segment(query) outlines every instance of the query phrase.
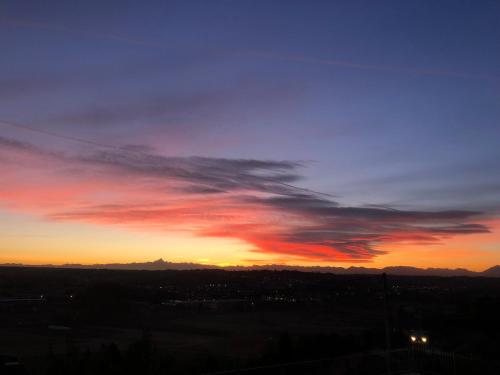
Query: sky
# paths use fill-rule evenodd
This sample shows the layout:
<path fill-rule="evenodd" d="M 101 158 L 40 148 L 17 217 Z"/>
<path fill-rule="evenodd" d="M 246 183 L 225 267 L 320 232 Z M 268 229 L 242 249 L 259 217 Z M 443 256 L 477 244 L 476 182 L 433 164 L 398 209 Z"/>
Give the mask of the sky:
<path fill-rule="evenodd" d="M 484 269 L 500 262 L 500 4 L 496 1 L 242 1 L 54 1 L 0 1 L 0 263 L 36 264 L 138 262 L 159 259 L 222 265 L 281 264 L 385 267 L 392 265 Z"/>

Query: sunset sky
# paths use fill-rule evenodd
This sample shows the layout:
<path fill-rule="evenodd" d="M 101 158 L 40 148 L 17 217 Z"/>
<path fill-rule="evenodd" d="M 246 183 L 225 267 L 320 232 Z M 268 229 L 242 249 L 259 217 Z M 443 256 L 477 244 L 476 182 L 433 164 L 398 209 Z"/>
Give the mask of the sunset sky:
<path fill-rule="evenodd" d="M 35 264 L 141 262 L 158 259 L 223 265 L 280 264 L 384 267 L 390 265 L 484 269 L 500 262 L 500 1 L 273 1 L 269 0 L 193 1 L 35 1 L 3 0 L 0 9 L 0 263 Z"/>

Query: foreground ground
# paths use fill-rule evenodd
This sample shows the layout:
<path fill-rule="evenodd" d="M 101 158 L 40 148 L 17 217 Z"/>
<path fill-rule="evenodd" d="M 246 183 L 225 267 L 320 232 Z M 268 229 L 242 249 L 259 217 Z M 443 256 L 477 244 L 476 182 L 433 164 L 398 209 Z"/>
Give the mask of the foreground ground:
<path fill-rule="evenodd" d="M 236 272 L 214 271 L 121 271 L 0 267 L 0 355 L 10 355 L 19 358 L 28 374 L 67 373 L 81 374 L 148 373 L 207 373 L 230 369 L 266 366 L 275 364 L 364 354 L 351 362 L 366 362 L 381 374 L 387 367 L 383 354 L 368 360 L 368 353 L 383 353 L 387 344 L 385 325 L 388 318 L 391 350 L 431 350 L 441 353 L 453 353 L 455 357 L 442 366 L 450 371 L 463 358 L 469 358 L 490 368 L 495 368 L 499 352 L 500 331 L 497 327 L 497 318 L 500 314 L 500 278 L 387 277 L 387 308 L 381 276 L 344 276 L 283 271 L 254 271 Z M 409 338 L 413 335 L 425 336 L 429 342 L 413 344 Z M 338 373 L 350 373 L 347 364 L 335 364 Z"/>

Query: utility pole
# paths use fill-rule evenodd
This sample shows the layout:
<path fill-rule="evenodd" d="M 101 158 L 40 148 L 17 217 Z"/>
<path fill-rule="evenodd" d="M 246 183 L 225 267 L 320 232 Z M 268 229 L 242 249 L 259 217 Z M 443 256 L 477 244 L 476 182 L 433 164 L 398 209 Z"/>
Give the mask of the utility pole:
<path fill-rule="evenodd" d="M 392 370 L 391 369 L 391 332 L 390 325 L 389 306 L 387 286 L 387 276 L 385 272 L 382 274 L 383 286 L 384 311 L 385 319 L 385 330 L 386 352 L 386 362 L 387 374 L 391 374 Z"/>

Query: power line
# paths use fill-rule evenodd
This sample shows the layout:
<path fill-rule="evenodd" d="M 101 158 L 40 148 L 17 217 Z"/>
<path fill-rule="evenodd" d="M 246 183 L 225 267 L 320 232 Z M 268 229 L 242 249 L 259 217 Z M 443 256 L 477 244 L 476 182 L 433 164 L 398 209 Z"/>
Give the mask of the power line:
<path fill-rule="evenodd" d="M 351 354 L 334 357 L 329 357 L 316 359 L 296 361 L 265 365 L 239 369 L 224 370 L 215 372 L 206 373 L 203 375 L 218 375 L 235 374 L 259 371 L 260 370 L 265 370 L 296 366 L 319 363 L 330 362 L 334 362 L 340 360 L 344 360 L 352 358 L 359 358 L 364 356 L 379 355 L 383 355 L 385 351 L 377 350 L 373 350 L 368 352 Z M 391 350 L 392 353 L 397 353 L 409 351 L 405 348 L 397 349 Z"/>
<path fill-rule="evenodd" d="M 28 131 L 42 134 L 66 140 L 77 142 L 96 147 L 100 147 L 116 149 L 120 149 L 119 147 L 105 144 L 96 142 L 89 140 L 77 137 L 69 136 L 59 133 L 48 131 L 43 129 L 39 129 L 26 125 L 15 122 L 10 121 L 0 120 L 0 125 L 6 126 Z"/>
<path fill-rule="evenodd" d="M 119 146 L 102 143 L 78 137 L 70 136 L 60 133 L 37 128 L 16 122 L 8 121 L 0 119 L 0 125 L 4 126 L 41 134 L 65 140 L 79 143 L 98 148 L 106 148 L 121 152 L 125 151 Z M 283 182 L 278 181 L 262 176 L 258 176 L 260 179 L 296 190 L 312 194 L 330 197 L 334 197 L 333 195 L 305 188 L 303 188 Z M 149 157 L 153 155 L 139 150 L 127 150 L 128 153 L 134 153 Z"/>

